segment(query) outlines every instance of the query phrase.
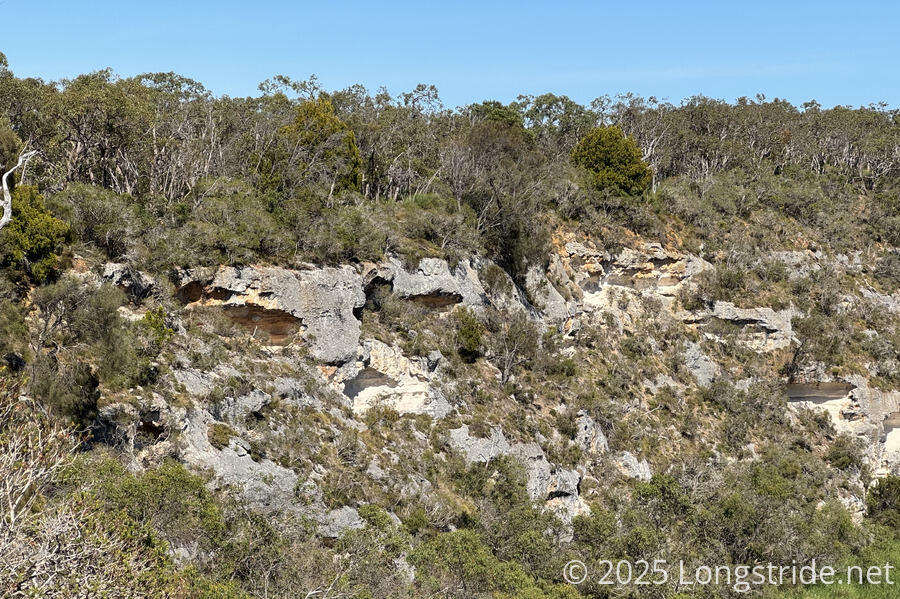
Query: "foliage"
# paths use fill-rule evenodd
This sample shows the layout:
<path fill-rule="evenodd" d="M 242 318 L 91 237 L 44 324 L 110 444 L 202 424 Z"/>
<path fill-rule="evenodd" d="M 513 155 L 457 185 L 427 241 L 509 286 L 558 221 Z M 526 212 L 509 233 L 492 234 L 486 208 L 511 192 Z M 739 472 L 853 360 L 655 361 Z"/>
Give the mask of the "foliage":
<path fill-rule="evenodd" d="M 440 534 L 416 548 L 410 557 L 410 562 L 422 571 L 422 583 L 429 591 L 438 592 L 447 597 L 526 597 L 530 599 L 557 599 L 574 598 L 579 596 L 573 587 L 566 585 L 538 585 L 517 563 L 500 561 L 494 556 L 473 531 L 461 530 Z"/>
<path fill-rule="evenodd" d="M 101 250 L 112 260 L 119 259 L 127 253 L 140 228 L 137 206 L 131 197 L 96 186 L 76 183 L 70 185 L 60 193 L 52 197 L 51 204 L 59 207 L 66 217 L 66 221 L 71 223 L 74 238 L 83 243 L 92 244 Z"/>
<path fill-rule="evenodd" d="M 652 173 L 649 167 L 642 161 L 640 149 L 632 138 L 626 136 L 618 126 L 597 127 L 592 130 L 576 144 L 571 153 L 571 158 L 574 163 L 588 170 L 592 174 L 591 182 L 599 190 L 610 189 L 632 195 L 639 195 L 649 187 L 652 179 Z"/>
<path fill-rule="evenodd" d="M 4 174 L 13 166 L 17 163 L 21 146 L 21 141 L 12 129 L 0 123 L 0 177 Z M 15 177 L 11 176 L 8 181 L 9 187 L 13 192 L 15 188 Z"/>
<path fill-rule="evenodd" d="M 76 582 L 101 595 L 203 596 L 506 597 L 575 597 L 577 590 L 560 582 L 563 563 L 577 556 L 595 573 L 601 559 L 686 559 L 692 563 L 802 562 L 813 557 L 837 562 L 866 554 L 869 533 L 887 537 L 897 518 L 892 477 L 870 489 L 868 522 L 858 527 L 835 497 L 862 496 L 868 475 L 859 447 L 812 410 L 785 411 L 782 378 L 825 365 L 832 375 L 870 372 L 873 386 L 898 385 L 896 321 L 872 294 L 858 299 L 848 290 L 896 291 L 900 167 L 898 111 L 878 105 L 855 109 L 743 98 L 732 104 L 697 96 L 677 105 L 627 95 L 581 105 L 562 95 L 523 96 L 510 104 L 489 100 L 450 111 L 427 84 L 395 96 L 355 86 L 326 94 L 315 82 L 276 77 L 250 98 L 215 97 L 198 83 L 168 72 L 121 78 L 106 70 L 54 83 L 15 77 L 0 58 L 0 151 L 13 156 L 24 138 L 42 154 L 27 173 L 49 200 L 30 187 L 16 188 L 16 215 L 2 239 L 4 276 L 0 282 L 0 350 L 25 377 L 20 419 L 0 421 L 0 439 L 10 480 L 27 464 L 72 452 L 73 426 L 98 435 L 71 467 L 34 482 L 15 550 L 38 564 L 32 595 L 71 594 Z M 265 347 L 241 335 L 218 307 L 179 309 L 167 296 L 174 267 L 351 263 L 364 272 L 388 254 L 413 269 L 423 257 L 473 261 L 491 306 L 440 310 L 395 297 L 390 282 L 373 275 L 360 315 L 364 334 L 419 358 L 441 350 L 440 373 L 452 411 L 442 420 L 377 406 L 352 423 L 348 401 L 310 375 L 302 349 Z M 652 240 L 711 262 L 678 296 L 684 308 L 700 311 L 721 300 L 745 307 L 794 308 L 793 346 L 761 356 L 737 341 L 751 326 L 659 318 L 657 306 L 624 292 L 608 296 L 630 318 L 567 319 L 564 331 L 542 333 L 526 315 L 499 308 L 547 266 L 565 299 L 578 298 L 554 254 L 576 260 L 567 244 L 588 239 L 601 255 Z M 250 442 L 250 460 L 270 459 L 298 474 L 297 497 L 327 509 L 354 506 L 362 525 L 324 542 L 312 523 L 250 509 L 232 490 L 211 491 L 206 480 L 163 458 L 180 433 L 156 409 L 161 397 L 178 413 L 200 400 L 219 419 L 205 432 L 219 450 L 239 437 Z M 508 455 L 469 465 L 447 446 L 447 431 L 463 425 L 482 439 L 499 425 L 514 449 L 536 441 L 552 466 L 581 472 L 579 493 L 592 508 L 566 527 L 550 509 L 530 482 L 520 462 Z M 93 276 L 108 259 L 151 273 L 160 290 L 140 308 Z M 189 368 L 223 373 L 228 366 L 241 372 L 204 398 L 191 398 L 171 372 Z M 698 389 L 683 356 L 686 341 L 700 339 L 704 351 L 731 374 Z M 649 460 L 656 475 L 646 482 L 623 477 L 610 462 L 626 450 Z M 132 418 L 121 453 L 100 448 L 117 412 Z M 269 398 L 259 410 L 232 418 L 226 403 L 259 390 Z M 586 448 L 584 416 L 592 418 L 611 446 L 608 454 Z M 79 577 L 41 588 L 66 559 L 78 564 Z M 43 434 L 45 457 L 16 453 Z M 842 274 L 824 267 L 832 257 L 855 267 Z M 646 589 L 647 597 L 677 596 L 678 588 Z M 607 598 L 610 590 L 586 583 L 584 594 Z M 77 274 L 59 275 L 69 253 Z M 792 266 L 796 257 L 815 256 L 815 265 Z M 296 375 L 303 390 L 280 390 Z M 729 380 L 760 381 L 740 390 Z"/>
<path fill-rule="evenodd" d="M 14 218 L 0 233 L 0 253 L 4 265 L 11 267 L 37 282 L 43 282 L 54 277 L 60 265 L 60 255 L 70 237 L 70 228 L 66 223 L 54 217 L 45 206 L 43 199 L 34 186 L 19 186 L 14 193 L 12 202 Z"/>
<path fill-rule="evenodd" d="M 208 431 L 208 440 L 213 447 L 220 450 L 228 446 L 232 437 L 236 436 L 236 432 L 230 427 L 223 423 L 216 422 L 210 425 Z"/>
<path fill-rule="evenodd" d="M 461 356 L 468 361 L 472 361 L 478 357 L 482 351 L 484 341 L 483 340 L 484 326 L 474 313 L 467 308 L 463 307 L 454 312 L 454 318 L 456 325 L 457 348 Z"/>
<path fill-rule="evenodd" d="M 874 487 L 870 490 L 866 501 L 868 516 L 876 522 L 892 528 L 896 530 L 900 529 L 900 477 L 888 476 L 878 480 Z"/>

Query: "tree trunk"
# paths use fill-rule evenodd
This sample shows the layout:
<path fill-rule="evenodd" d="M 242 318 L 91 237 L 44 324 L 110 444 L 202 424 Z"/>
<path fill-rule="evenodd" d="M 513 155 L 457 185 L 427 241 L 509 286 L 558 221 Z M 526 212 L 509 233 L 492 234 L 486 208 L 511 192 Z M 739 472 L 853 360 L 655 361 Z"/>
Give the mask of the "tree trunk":
<path fill-rule="evenodd" d="M 0 218 L 0 230 L 8 224 L 12 216 L 12 200 L 8 182 L 8 178 L 17 168 L 25 166 L 30 158 L 36 154 L 35 150 L 21 154 L 18 160 L 18 163 L 9 170 L 3 174 L 2 178 L 3 200 L 2 204 L 3 210 L 3 214 Z"/>

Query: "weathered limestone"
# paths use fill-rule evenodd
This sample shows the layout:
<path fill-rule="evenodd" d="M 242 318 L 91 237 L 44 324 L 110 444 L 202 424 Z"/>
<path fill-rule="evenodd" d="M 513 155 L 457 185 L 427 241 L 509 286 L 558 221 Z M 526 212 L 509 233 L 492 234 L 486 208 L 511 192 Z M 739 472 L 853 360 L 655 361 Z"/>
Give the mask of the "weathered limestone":
<path fill-rule="evenodd" d="M 482 306 L 487 304 L 486 293 L 479 279 L 477 271 L 468 260 L 461 261 L 452 269 L 445 260 L 434 258 L 423 258 L 413 271 L 407 271 L 397 257 L 392 257 L 378 266 L 373 276 L 392 284 L 393 293 L 400 297 L 435 307 L 449 306 L 459 303 L 469 306 Z"/>
<path fill-rule="evenodd" d="M 639 480 L 639 481 L 646 482 L 652 478 L 652 473 L 649 463 L 645 460 L 638 461 L 636 457 L 628 451 L 625 451 L 620 454 L 615 463 L 620 472 L 627 477 Z"/>
<path fill-rule="evenodd" d="M 708 387 L 715 381 L 721 370 L 719 366 L 707 356 L 703 352 L 699 344 L 694 342 L 687 342 L 684 353 L 685 364 L 690 372 L 695 378 L 699 386 L 704 387 Z"/>
<path fill-rule="evenodd" d="M 133 300 L 140 300 L 150 295 L 156 286 L 156 281 L 149 275 L 124 264 L 116 263 L 106 263 L 100 276 L 101 280 L 112 284 L 123 289 Z"/>
<path fill-rule="evenodd" d="M 266 512 L 274 512 L 291 509 L 294 504 L 294 489 L 297 483 L 297 474 L 267 459 L 253 461 L 246 442 L 234 436 L 227 446 L 219 450 L 212 446 L 208 437 L 209 427 L 216 421 L 206 410 L 195 408 L 188 412 L 182 422 L 180 455 L 182 460 L 193 468 L 213 471 L 215 484 L 231 487 L 239 490 L 244 498 L 256 509 Z"/>
<path fill-rule="evenodd" d="M 492 428 L 490 438 L 479 438 L 470 436 L 468 426 L 464 425 L 459 428 L 450 430 L 448 439 L 451 447 L 462 454 L 467 463 L 483 463 L 505 455 L 513 457 L 524 466 L 527 478 L 526 485 L 529 495 L 533 500 L 543 502 L 550 508 L 558 511 L 565 521 L 570 522 L 573 517 L 589 510 L 579 495 L 579 489 L 581 474 L 576 471 L 557 468 L 549 462 L 538 444 L 533 442 L 510 444 L 500 428 Z"/>
<path fill-rule="evenodd" d="M 747 336 L 746 343 L 751 349 L 759 351 L 769 351 L 786 348 L 796 341 L 793 333 L 791 321 L 797 313 L 792 307 L 779 311 L 766 307 L 746 309 L 736 307 L 732 302 L 717 301 L 714 305 L 711 313 L 711 317 L 731 322 L 743 326 Z"/>
<path fill-rule="evenodd" d="M 343 393 L 352 400 L 352 408 L 355 414 L 362 415 L 377 404 L 392 408 L 401 414 L 427 414 L 435 418 L 444 418 L 452 407 L 432 382 L 433 375 L 430 361 L 439 362 L 437 356 L 412 360 L 404 356 L 397 346 L 389 346 L 375 339 L 364 341 L 360 349 L 361 359 L 357 364 L 358 373 L 343 382 Z"/>
<path fill-rule="evenodd" d="M 353 312 L 365 303 L 361 276 L 351 266 L 330 267 L 308 270 L 289 270 L 277 267 L 223 267 L 211 272 L 207 269 L 197 269 L 176 273 L 179 296 L 191 304 L 220 305 L 229 310 L 237 321 L 249 328 L 266 330 L 276 341 L 291 337 L 292 325 L 297 327 L 309 346 L 311 355 L 318 361 L 331 364 L 341 364 L 355 357 L 361 326 Z"/>
<path fill-rule="evenodd" d="M 575 441 L 581 448 L 585 452 L 591 454 L 598 454 L 605 453 L 608 449 L 608 441 L 600 427 L 586 412 L 580 411 L 576 420 L 576 430 Z"/>

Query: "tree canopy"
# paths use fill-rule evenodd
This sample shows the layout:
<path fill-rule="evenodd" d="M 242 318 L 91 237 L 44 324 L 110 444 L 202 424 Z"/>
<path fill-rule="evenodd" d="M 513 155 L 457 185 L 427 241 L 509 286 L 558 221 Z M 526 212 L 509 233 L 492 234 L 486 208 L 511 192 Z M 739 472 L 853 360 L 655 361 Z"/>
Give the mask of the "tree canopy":
<path fill-rule="evenodd" d="M 591 172 L 593 185 L 599 190 L 610 189 L 620 191 L 632 195 L 639 195 L 649 187 L 652 180 L 652 170 L 642 159 L 640 150 L 633 139 L 625 135 L 619 127 L 613 126 L 594 128 L 576 144 L 571 153 L 572 161 Z"/>

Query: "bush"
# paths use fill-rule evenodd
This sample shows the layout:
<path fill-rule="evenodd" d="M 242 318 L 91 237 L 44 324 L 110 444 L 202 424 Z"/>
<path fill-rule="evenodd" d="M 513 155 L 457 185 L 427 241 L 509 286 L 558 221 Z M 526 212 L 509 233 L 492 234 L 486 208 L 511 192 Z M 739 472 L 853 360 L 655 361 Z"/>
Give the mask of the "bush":
<path fill-rule="evenodd" d="M 62 192 L 52 197 L 52 201 L 67 212 L 67 220 L 71 222 L 75 238 L 84 243 L 91 243 L 101 249 L 111 259 L 115 260 L 126 254 L 137 235 L 140 227 L 136 205 L 130 196 L 117 194 L 101 187 L 82 184 L 72 184 Z"/>
<path fill-rule="evenodd" d="M 870 490 L 866 501 L 868 516 L 876 522 L 900 531 L 900 476 L 888 476 L 878 480 L 874 487 Z"/>
<path fill-rule="evenodd" d="M 396 210 L 396 217 L 404 237 L 414 240 L 423 240 L 450 258 L 457 259 L 465 255 L 475 253 L 479 247 L 479 239 L 476 214 L 471 207 L 465 204 L 460 205 L 455 200 L 432 194 L 421 194 L 400 202 Z"/>
<path fill-rule="evenodd" d="M 70 229 L 68 224 L 54 217 L 45 206 L 43 198 L 34 186 L 19 186 L 13 195 L 13 216 L 11 221 L 0 233 L 0 254 L 4 265 L 15 269 L 35 282 L 43 282 L 55 277 L 60 266 L 60 256 L 70 238 Z"/>
<path fill-rule="evenodd" d="M 525 597 L 529 599 L 572 598 L 580 596 L 573 587 L 548 585 L 545 589 L 540 588 L 518 563 L 498 560 L 484 544 L 476 533 L 470 530 L 458 530 L 453 532 L 440 534 L 414 549 L 410 556 L 410 561 L 417 569 L 417 577 L 426 589 L 442 596 L 462 599 L 493 593 L 492 597 Z"/>
<path fill-rule="evenodd" d="M 626 136 L 618 126 L 596 127 L 579 141 L 571 153 L 571 160 L 591 173 L 591 181 L 594 187 L 600 190 L 617 190 L 630 195 L 641 195 L 652 183 L 652 170 L 642 159 L 640 150 L 632 138 Z"/>
<path fill-rule="evenodd" d="M 461 357 L 465 360 L 472 362 L 480 356 L 483 348 L 483 339 L 484 327 L 472 311 L 464 307 L 454 312 L 454 316 L 457 327 L 457 349 Z"/>
<path fill-rule="evenodd" d="M 223 423 L 216 422 L 210 425 L 208 429 L 208 439 L 212 446 L 220 450 L 228 446 L 232 437 L 236 436 L 236 432 L 230 427 Z"/>

